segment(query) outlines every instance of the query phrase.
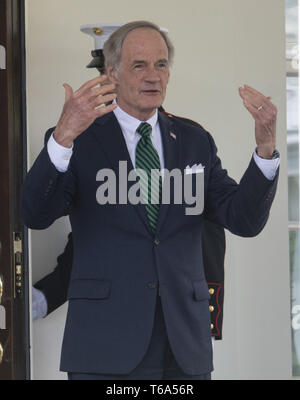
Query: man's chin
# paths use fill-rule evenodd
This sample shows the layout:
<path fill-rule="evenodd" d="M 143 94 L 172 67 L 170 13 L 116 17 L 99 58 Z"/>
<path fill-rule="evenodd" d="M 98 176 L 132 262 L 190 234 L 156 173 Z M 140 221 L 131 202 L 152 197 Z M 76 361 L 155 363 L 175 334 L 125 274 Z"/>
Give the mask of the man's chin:
<path fill-rule="evenodd" d="M 151 116 L 149 115 L 154 115 L 155 111 L 160 107 L 160 104 L 156 105 L 157 104 L 150 106 L 145 106 L 140 108 L 140 112 L 144 113 L 145 114 Z"/>
<path fill-rule="evenodd" d="M 145 111 L 148 110 L 148 111 L 157 109 L 158 108 L 161 106 L 163 101 L 162 100 L 160 96 L 159 98 L 153 99 L 150 101 L 145 101 L 141 104 L 141 108 L 145 110 Z"/>

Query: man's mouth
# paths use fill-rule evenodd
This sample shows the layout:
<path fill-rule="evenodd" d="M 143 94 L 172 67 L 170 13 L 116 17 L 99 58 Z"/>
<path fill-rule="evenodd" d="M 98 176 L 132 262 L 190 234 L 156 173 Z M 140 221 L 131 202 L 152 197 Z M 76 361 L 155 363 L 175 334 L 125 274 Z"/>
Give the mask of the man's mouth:
<path fill-rule="evenodd" d="M 161 93 L 161 91 L 157 89 L 149 89 L 147 90 L 142 90 L 142 94 L 143 93 L 147 95 L 156 95 Z"/>

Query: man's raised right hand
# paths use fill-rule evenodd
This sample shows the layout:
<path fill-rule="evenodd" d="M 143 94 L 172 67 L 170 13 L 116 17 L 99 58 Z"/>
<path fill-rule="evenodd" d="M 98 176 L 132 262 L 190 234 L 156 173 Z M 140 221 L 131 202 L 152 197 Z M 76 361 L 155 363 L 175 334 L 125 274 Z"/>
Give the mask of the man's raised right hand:
<path fill-rule="evenodd" d="M 62 113 L 55 129 L 53 136 L 57 143 L 65 147 L 72 147 L 74 139 L 87 129 L 94 121 L 95 119 L 112 111 L 117 107 L 117 104 L 113 104 L 105 105 L 115 99 L 116 95 L 114 92 L 115 88 L 115 84 L 107 84 L 107 75 L 103 75 L 87 82 L 80 87 L 77 91 L 73 92 L 72 87 L 65 83 L 64 85 L 65 91 L 65 101 Z"/>

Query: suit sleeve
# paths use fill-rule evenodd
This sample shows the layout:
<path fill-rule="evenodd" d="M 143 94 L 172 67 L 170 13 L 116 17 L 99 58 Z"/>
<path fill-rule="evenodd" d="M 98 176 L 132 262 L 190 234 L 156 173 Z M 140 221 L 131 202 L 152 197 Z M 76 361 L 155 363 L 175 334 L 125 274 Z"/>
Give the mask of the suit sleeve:
<path fill-rule="evenodd" d="M 22 217 L 26 226 L 33 229 L 43 229 L 47 228 L 57 219 L 68 214 L 71 208 L 75 193 L 75 175 L 71 166 L 72 160 L 67 171 L 63 173 L 58 171 L 52 163 L 49 157 L 47 149 L 47 142 L 53 130 L 53 128 L 46 133 L 45 141 L 45 145 L 26 176 L 22 187 L 20 208 Z"/>
<path fill-rule="evenodd" d="M 37 282 L 34 286 L 37 289 L 42 291 L 46 298 L 48 308 L 47 315 L 49 314 L 66 302 L 69 284 L 72 270 L 73 254 L 73 246 L 72 233 L 70 233 L 68 237 L 68 241 L 63 253 L 57 257 L 57 265 L 53 272 L 52 272 Z"/>
<path fill-rule="evenodd" d="M 264 227 L 267 221 L 272 203 L 275 196 L 278 180 L 279 168 L 273 181 L 267 179 L 256 164 L 253 157 L 239 184 L 229 177 L 226 170 L 222 168 L 221 162 L 217 155 L 217 149 L 211 136 L 209 135 L 211 150 L 211 159 L 210 172 L 207 183 L 207 193 L 205 201 L 205 216 L 213 222 L 221 225 L 234 234 L 244 237 L 252 237 L 258 235 Z"/>

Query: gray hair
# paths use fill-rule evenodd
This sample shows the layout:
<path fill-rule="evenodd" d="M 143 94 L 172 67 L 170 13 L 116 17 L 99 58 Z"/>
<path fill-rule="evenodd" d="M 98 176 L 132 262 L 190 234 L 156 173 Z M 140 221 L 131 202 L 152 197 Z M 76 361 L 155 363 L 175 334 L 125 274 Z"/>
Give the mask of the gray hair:
<path fill-rule="evenodd" d="M 103 49 L 104 56 L 105 60 L 105 67 L 111 66 L 116 69 L 118 69 L 120 65 L 122 50 L 123 43 L 128 33 L 136 29 L 141 28 L 147 28 L 152 29 L 160 33 L 164 40 L 168 49 L 168 58 L 169 64 L 171 67 L 174 57 L 174 47 L 168 36 L 166 32 L 162 31 L 159 26 L 151 22 L 145 21 L 135 21 L 123 25 L 114 32 L 105 43 Z"/>

